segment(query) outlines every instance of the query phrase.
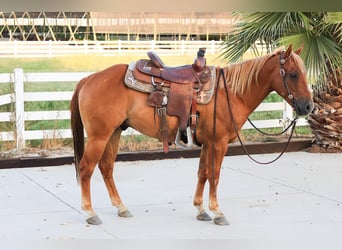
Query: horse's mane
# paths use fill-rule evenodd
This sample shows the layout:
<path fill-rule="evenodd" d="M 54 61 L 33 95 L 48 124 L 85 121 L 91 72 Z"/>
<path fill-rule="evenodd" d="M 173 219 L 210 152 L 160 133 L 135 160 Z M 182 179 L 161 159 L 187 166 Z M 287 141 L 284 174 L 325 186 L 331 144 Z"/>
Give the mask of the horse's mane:
<path fill-rule="evenodd" d="M 275 53 L 253 59 L 252 59 L 237 63 L 230 64 L 224 68 L 225 74 L 227 81 L 227 83 L 231 90 L 234 95 L 239 95 L 246 91 L 250 89 L 252 84 L 258 84 L 258 77 L 261 70 L 264 65 L 269 58 L 270 58 L 277 54 Z"/>

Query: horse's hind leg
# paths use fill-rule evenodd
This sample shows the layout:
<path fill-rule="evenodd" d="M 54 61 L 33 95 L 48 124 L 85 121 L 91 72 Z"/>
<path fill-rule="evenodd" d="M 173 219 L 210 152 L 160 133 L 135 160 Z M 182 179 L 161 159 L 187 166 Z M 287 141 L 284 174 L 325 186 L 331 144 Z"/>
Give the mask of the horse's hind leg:
<path fill-rule="evenodd" d="M 91 177 L 94 171 L 94 169 L 102 154 L 106 144 L 108 140 L 93 140 L 89 139 L 83 156 L 79 164 L 80 171 L 79 175 L 82 195 L 82 209 L 88 214 L 87 223 L 97 225 L 103 223 L 93 210 L 91 200 L 90 183 Z"/>
<path fill-rule="evenodd" d="M 99 163 L 99 168 L 103 177 L 106 186 L 113 206 L 118 207 L 118 215 L 121 217 L 132 217 L 132 215 L 122 202 L 118 192 L 113 178 L 114 166 L 114 162 L 116 158 L 118 150 L 120 136 L 122 131 L 119 127 L 112 135 L 110 139 L 107 144 L 101 159 Z"/>

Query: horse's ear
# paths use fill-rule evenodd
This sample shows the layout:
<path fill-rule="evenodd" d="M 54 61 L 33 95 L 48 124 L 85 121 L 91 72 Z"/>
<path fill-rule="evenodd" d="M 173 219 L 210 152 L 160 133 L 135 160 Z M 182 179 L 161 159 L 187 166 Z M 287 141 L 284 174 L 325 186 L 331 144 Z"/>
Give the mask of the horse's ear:
<path fill-rule="evenodd" d="M 299 55 L 303 49 L 304 48 L 304 44 L 302 44 L 301 47 L 296 50 L 295 53 Z"/>
<path fill-rule="evenodd" d="M 284 58 L 285 58 L 289 57 L 292 51 L 292 44 L 290 44 L 290 45 L 286 51 L 285 54 Z"/>

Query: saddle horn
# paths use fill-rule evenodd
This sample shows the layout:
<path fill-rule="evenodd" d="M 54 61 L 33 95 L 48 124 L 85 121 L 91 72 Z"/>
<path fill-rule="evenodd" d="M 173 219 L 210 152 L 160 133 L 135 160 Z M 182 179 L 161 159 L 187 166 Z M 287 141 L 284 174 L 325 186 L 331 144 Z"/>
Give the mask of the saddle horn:
<path fill-rule="evenodd" d="M 193 64 L 193 68 L 196 72 L 200 72 L 205 68 L 206 64 L 206 60 L 204 56 L 205 56 L 206 48 L 199 48 L 199 49 L 197 53 L 197 57 L 194 62 Z"/>

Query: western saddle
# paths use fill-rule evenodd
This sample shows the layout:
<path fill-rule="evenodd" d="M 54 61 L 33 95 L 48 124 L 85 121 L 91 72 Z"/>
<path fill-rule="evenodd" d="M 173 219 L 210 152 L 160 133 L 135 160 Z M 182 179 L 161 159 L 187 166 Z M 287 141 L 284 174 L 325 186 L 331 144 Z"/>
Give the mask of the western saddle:
<path fill-rule="evenodd" d="M 163 150 L 167 154 L 169 145 L 168 132 L 168 127 L 166 115 L 174 116 L 178 117 L 180 122 L 175 142 L 179 146 L 183 146 L 180 142 L 180 138 L 190 147 L 193 143 L 192 136 L 197 124 L 197 116 L 196 112 L 197 98 L 197 93 L 211 78 L 211 72 L 210 68 L 206 66 L 205 52 L 206 48 L 200 48 L 197 54 L 197 57 L 192 65 L 187 65 L 175 67 L 167 67 L 155 52 L 149 51 L 147 54 L 150 59 L 140 59 L 136 64 L 133 75 L 136 80 L 146 83 L 152 84 L 153 89 L 148 98 L 148 105 L 155 107 L 156 111 L 160 118 L 160 133 L 159 138 L 163 143 Z"/>

